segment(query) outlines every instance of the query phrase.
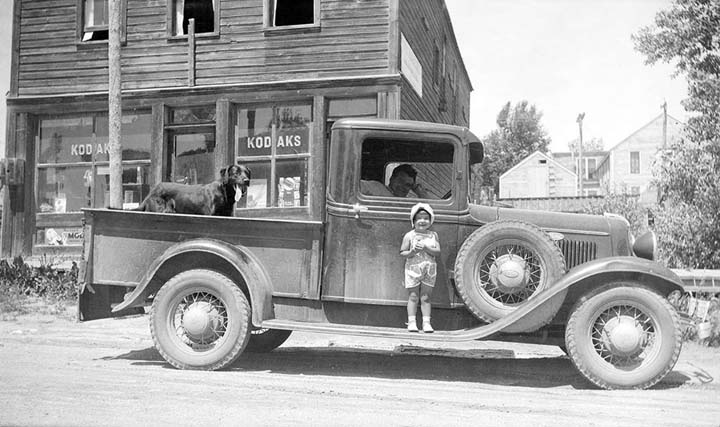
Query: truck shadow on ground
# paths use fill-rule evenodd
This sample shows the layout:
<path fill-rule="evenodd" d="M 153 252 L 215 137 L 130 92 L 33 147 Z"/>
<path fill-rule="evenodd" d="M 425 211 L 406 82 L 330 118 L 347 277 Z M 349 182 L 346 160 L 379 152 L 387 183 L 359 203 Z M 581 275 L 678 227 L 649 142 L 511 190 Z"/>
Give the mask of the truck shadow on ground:
<path fill-rule="evenodd" d="M 547 357 L 520 359 L 514 358 L 511 350 L 504 356 L 496 351 L 490 358 L 474 357 L 457 357 L 437 355 L 405 354 L 390 350 L 370 350 L 351 347 L 282 347 L 269 353 L 245 353 L 224 371 L 229 372 L 268 372 L 288 375 L 360 377 L 369 377 L 385 379 L 397 379 L 469 382 L 506 386 L 548 388 L 568 386 L 581 390 L 597 389 L 580 375 L 567 357 Z M 153 347 L 102 359 L 107 360 L 121 359 L 134 361 L 133 365 L 156 366 L 173 369 Z M 674 370 L 652 389 L 667 389 L 676 388 L 688 381 L 688 377 Z"/>

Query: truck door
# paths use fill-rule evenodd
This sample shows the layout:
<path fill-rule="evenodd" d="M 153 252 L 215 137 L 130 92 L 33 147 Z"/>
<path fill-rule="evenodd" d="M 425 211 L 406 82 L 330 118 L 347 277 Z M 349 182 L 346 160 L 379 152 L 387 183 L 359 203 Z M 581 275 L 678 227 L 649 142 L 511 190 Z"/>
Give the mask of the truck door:
<path fill-rule="evenodd" d="M 457 251 L 459 191 L 460 185 L 458 166 L 461 151 L 459 142 L 448 136 L 439 137 L 435 134 L 387 132 L 371 132 L 364 135 L 361 140 L 342 148 L 345 165 L 343 191 L 335 191 L 341 196 L 337 198 L 329 191 L 325 261 L 326 268 L 322 296 L 323 300 L 390 305 L 406 305 L 407 293 L 403 285 L 405 259 L 399 253 L 403 235 L 411 229 L 410 212 L 412 206 L 421 201 L 431 204 L 436 218 L 431 228 L 439 235 L 442 253 L 438 258 L 438 274 L 432 301 L 434 306 L 450 306 L 454 299 L 454 291 L 448 275 Z M 416 172 L 415 183 L 420 184 L 419 195 L 410 190 L 407 195 L 402 196 L 403 188 L 393 194 L 393 187 L 402 186 L 390 180 L 396 170 L 407 171 L 409 167 Z"/>

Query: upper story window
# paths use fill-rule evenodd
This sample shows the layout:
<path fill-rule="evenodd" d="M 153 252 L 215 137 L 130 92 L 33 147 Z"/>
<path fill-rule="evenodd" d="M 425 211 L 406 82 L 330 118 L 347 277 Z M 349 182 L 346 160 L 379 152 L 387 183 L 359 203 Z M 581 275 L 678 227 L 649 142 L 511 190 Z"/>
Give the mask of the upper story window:
<path fill-rule="evenodd" d="M 269 28 L 276 27 L 283 27 L 305 25 L 313 25 L 319 23 L 319 0 L 265 0 L 265 26 Z"/>
<path fill-rule="evenodd" d="M 82 18 L 82 31 L 81 40 L 85 41 L 108 40 L 108 0 L 81 0 Z"/>
<path fill-rule="evenodd" d="M 80 42 L 104 41 L 108 41 L 109 29 L 109 0 L 78 0 L 77 6 L 78 32 Z M 125 20 L 127 5 L 127 0 L 120 0 L 120 6 L 121 24 L 120 33 L 121 41 L 125 41 Z"/>
<path fill-rule="evenodd" d="M 639 174 L 640 172 L 640 153 L 636 151 L 632 151 L 634 152 L 630 152 L 630 173 L 633 174 Z"/>
<path fill-rule="evenodd" d="M 194 33 L 199 34 L 207 33 L 218 34 L 220 0 L 171 0 L 168 4 L 170 8 L 170 20 L 171 36 L 183 36 L 189 34 L 189 24 L 191 19 L 194 19 Z"/>

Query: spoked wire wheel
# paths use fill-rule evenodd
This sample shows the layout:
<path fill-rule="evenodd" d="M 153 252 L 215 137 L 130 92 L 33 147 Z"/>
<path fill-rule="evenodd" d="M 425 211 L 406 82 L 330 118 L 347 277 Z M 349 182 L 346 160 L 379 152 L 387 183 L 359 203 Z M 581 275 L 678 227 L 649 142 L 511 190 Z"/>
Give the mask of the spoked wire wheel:
<path fill-rule="evenodd" d="M 151 333 L 157 349 L 168 362 L 177 368 L 211 370 L 220 369 L 232 363 L 244 351 L 249 338 L 250 318 L 251 312 L 247 298 L 234 282 L 227 277 L 214 271 L 198 269 L 181 273 L 170 279 L 160 290 L 154 299 L 150 324 Z"/>
<path fill-rule="evenodd" d="M 656 358 L 661 344 L 657 335 L 657 321 L 639 307 L 631 304 L 619 304 L 609 306 L 597 316 L 590 332 L 592 343 L 597 354 L 607 363 L 619 369 L 630 370 L 640 368 L 643 364 L 647 364 Z"/>
<path fill-rule="evenodd" d="M 468 308 L 475 316 L 484 321 L 491 322 L 506 316 L 530 300 L 539 293 L 551 287 L 565 272 L 565 261 L 561 250 L 549 236 L 535 225 L 519 221 L 504 221 L 500 220 L 483 226 L 475 231 L 463 242 L 455 262 L 455 282 L 457 290 Z M 520 330 L 530 330 L 539 328 L 553 317 L 561 305 L 566 292 L 563 290 L 551 299 L 544 308 L 532 315 L 524 325 L 518 326 Z"/>
<path fill-rule="evenodd" d="M 178 338 L 193 351 L 208 351 L 220 344 L 221 340 L 225 338 L 228 324 L 228 317 L 226 305 L 215 295 L 203 291 L 199 292 L 192 292 L 182 297 L 176 306 L 173 315 L 170 320 L 172 329 L 174 329 Z"/>
<path fill-rule="evenodd" d="M 474 273 L 476 286 L 485 292 L 492 299 L 503 305 L 512 306 L 525 302 L 541 287 L 544 277 L 544 265 L 535 252 L 520 242 L 514 241 L 499 241 L 495 246 L 490 248 L 477 264 Z"/>
<path fill-rule="evenodd" d="M 622 281 L 612 283 L 579 301 L 573 309 L 567 324 L 565 340 L 568 354 L 580 373 L 597 386 L 608 389 L 647 388 L 658 382 L 670 372 L 678 359 L 682 343 L 679 315 L 664 297 L 634 281 Z"/>

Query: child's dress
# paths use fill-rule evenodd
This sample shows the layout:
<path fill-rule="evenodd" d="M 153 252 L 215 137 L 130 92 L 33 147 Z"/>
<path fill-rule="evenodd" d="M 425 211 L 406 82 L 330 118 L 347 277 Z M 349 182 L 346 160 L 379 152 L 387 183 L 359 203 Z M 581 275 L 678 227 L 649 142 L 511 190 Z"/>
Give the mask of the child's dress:
<path fill-rule="evenodd" d="M 405 266 L 405 288 L 413 288 L 422 284 L 433 287 L 435 283 L 437 274 L 435 257 L 424 251 L 421 251 L 406 259 Z M 418 233 L 414 230 L 410 230 L 411 242 L 411 249 L 416 242 L 424 240 L 426 246 L 432 246 L 437 245 L 438 240 L 437 235 L 433 230 L 426 233 Z"/>

